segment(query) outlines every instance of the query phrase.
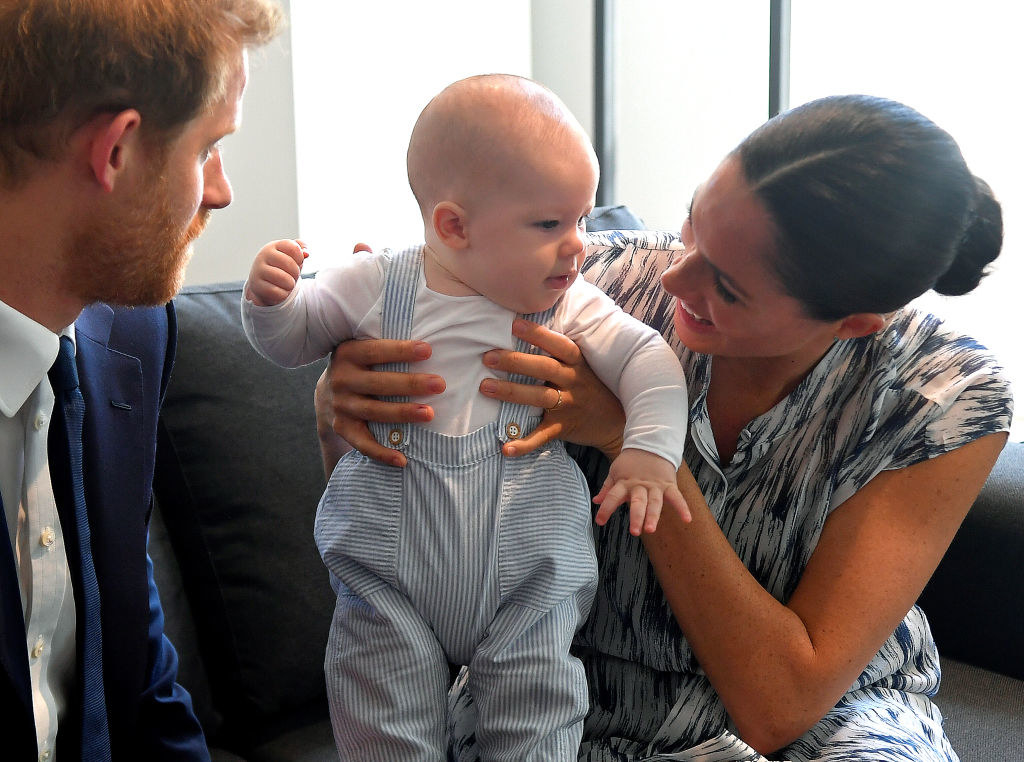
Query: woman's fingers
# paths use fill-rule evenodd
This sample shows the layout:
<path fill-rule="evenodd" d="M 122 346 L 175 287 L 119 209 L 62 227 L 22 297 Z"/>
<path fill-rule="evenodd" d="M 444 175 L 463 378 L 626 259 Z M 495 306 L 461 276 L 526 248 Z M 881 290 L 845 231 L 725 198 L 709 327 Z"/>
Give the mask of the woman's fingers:
<path fill-rule="evenodd" d="M 373 367 L 388 363 L 414 363 L 430 356 L 430 346 L 424 342 L 384 340 L 347 341 L 337 347 L 332 356 L 330 372 L 331 405 L 334 413 L 333 429 L 364 455 L 392 465 L 405 465 L 406 459 L 402 454 L 376 442 L 368 427 L 367 421 L 390 423 L 424 422 L 434 418 L 431 406 L 410 402 L 389 402 L 381 400 L 376 396 L 426 396 L 442 392 L 445 387 L 444 379 L 433 374 L 375 371 Z"/>
<path fill-rule="evenodd" d="M 522 318 L 518 318 L 513 322 L 512 331 L 514 335 L 535 346 L 540 348 L 555 358 L 567 364 L 575 364 L 582 361 L 582 354 L 575 342 L 564 335 Z"/>
<path fill-rule="evenodd" d="M 442 393 L 445 388 L 444 378 L 433 374 L 390 372 L 373 370 L 375 366 L 391 363 L 413 363 L 430 357 L 430 346 L 426 342 L 382 340 L 347 341 L 337 347 L 333 353 L 331 365 L 331 385 L 336 396 L 366 395 L 387 396 L 425 396 Z M 368 420 L 393 420 L 385 416 L 372 418 Z M 381 410 L 376 406 L 370 406 L 372 410 Z M 353 412 L 360 412 L 359 408 L 353 407 Z"/>
<path fill-rule="evenodd" d="M 550 386 L 533 384 L 520 384 L 496 378 L 485 378 L 480 385 L 480 391 L 484 396 L 505 401 L 541 408 L 552 413 L 570 406 L 572 402 L 572 393 L 567 390 L 560 390 Z"/>

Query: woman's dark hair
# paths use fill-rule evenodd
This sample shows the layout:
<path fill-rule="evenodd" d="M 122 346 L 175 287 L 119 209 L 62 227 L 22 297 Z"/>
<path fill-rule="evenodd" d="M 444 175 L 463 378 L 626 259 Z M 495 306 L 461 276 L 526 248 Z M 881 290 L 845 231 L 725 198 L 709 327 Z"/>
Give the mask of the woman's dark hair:
<path fill-rule="evenodd" d="M 1002 212 L 988 185 L 970 173 L 955 141 L 935 124 L 908 106 L 881 98 L 853 95 L 822 98 L 779 115 L 754 131 L 735 151 L 750 187 L 766 207 L 776 224 L 775 270 L 784 289 L 803 304 L 811 317 L 831 321 L 859 312 L 885 313 L 903 306 L 930 288 L 947 295 L 965 294 L 977 286 L 988 264 L 998 256 L 1002 243 Z"/>

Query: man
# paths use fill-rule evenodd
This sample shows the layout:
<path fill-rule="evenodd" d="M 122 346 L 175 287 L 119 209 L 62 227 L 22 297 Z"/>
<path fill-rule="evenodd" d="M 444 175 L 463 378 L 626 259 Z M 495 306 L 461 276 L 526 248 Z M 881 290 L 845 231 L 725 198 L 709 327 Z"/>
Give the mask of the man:
<path fill-rule="evenodd" d="M 0 409 L 0 525 L 7 533 L 0 537 L 0 722 L 5 760 L 210 759 L 188 695 L 176 682 L 177 656 L 163 633 L 163 616 L 146 550 L 158 409 L 173 361 L 175 330 L 173 307 L 165 304 L 179 288 L 192 244 L 211 211 L 228 205 L 232 194 L 220 157 L 218 142 L 238 126 L 246 74 L 245 51 L 274 37 L 282 15 L 274 0 L 0 0 Z"/>

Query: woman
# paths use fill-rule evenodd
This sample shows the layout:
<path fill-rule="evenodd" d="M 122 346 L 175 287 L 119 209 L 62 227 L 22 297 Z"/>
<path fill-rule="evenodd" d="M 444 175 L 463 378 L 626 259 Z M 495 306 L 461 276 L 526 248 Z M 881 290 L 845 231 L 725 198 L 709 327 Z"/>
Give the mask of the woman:
<path fill-rule="evenodd" d="M 689 383 L 691 433 L 679 482 L 694 517 L 689 525 L 666 513 L 656 533 L 637 541 L 616 518 L 597 533 L 602 579 L 594 610 L 575 645 L 587 668 L 592 700 L 579 758 L 589 760 L 725 760 L 769 758 L 795 760 L 956 760 L 930 697 L 939 686 L 938 658 L 924 614 L 913 605 L 978 493 L 1006 439 L 1011 413 L 1011 395 L 995 361 L 978 344 L 905 305 L 927 289 L 958 295 L 974 288 L 1001 247 L 1001 213 L 987 186 L 970 174 L 954 141 L 935 125 L 902 104 L 858 95 L 818 100 L 773 119 L 750 135 L 697 190 L 680 236 L 683 247 L 661 279 L 673 301 L 675 338 Z M 484 382 L 484 394 L 549 408 L 562 403 L 517 449 L 523 451 L 554 435 L 616 454 L 622 414 L 616 401 L 593 380 L 572 342 L 534 326 L 520 326 L 517 332 L 548 351 L 552 358 L 493 352 L 484 360 L 497 370 L 514 371 L 545 381 L 547 386 Z M 333 378 L 338 431 L 367 454 L 384 456 L 353 418 L 418 420 L 430 413 L 420 405 L 389 406 L 361 394 L 421 394 L 443 385 L 436 377 L 365 372 L 368 362 L 414 359 L 423 346 L 364 344 L 339 349 Z M 471 725 L 471 701 L 462 693 L 453 704 L 456 732 Z M 635 272 L 598 277 L 625 293 Z M 458 758 L 473 758 L 471 735 L 457 740 Z"/>

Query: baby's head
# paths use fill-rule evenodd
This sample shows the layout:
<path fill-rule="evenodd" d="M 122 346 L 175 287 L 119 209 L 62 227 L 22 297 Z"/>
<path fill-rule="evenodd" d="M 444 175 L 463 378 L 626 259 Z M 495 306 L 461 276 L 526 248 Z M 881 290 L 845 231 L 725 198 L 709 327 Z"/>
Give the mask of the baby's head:
<path fill-rule="evenodd" d="M 576 277 L 583 252 L 581 219 L 592 210 L 598 177 L 597 160 L 586 132 L 564 104 L 548 89 L 528 79 L 509 75 L 482 75 L 458 81 L 446 88 L 427 105 L 414 126 L 408 152 L 409 181 L 423 216 L 429 253 L 452 280 L 519 312 L 539 312 L 551 306 Z"/>

